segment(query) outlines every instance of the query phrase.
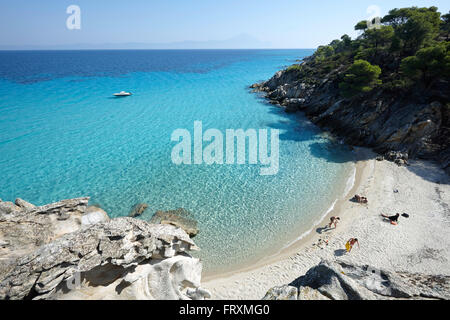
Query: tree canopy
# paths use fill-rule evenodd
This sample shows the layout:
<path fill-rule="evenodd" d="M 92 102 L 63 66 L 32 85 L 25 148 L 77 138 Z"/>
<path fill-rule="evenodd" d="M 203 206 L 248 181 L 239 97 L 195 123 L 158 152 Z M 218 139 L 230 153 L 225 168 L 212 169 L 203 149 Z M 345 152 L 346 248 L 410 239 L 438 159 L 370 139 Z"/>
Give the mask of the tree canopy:
<path fill-rule="evenodd" d="M 441 33 L 444 38 L 448 41 L 450 38 L 450 13 L 449 13 L 442 16 L 441 29 Z"/>
<path fill-rule="evenodd" d="M 448 41 L 446 44 L 442 43 L 418 50 L 416 55 L 407 57 L 402 60 L 401 67 L 402 72 L 411 79 L 420 80 L 424 85 L 428 87 L 434 82 L 442 79 L 446 77 L 448 78 L 450 74 L 450 44 Z"/>
<path fill-rule="evenodd" d="M 381 84 L 381 80 L 379 78 L 381 71 L 380 67 L 375 65 L 370 64 L 368 61 L 362 60 L 356 60 L 352 65 L 347 71 L 343 80 L 340 85 L 342 92 L 345 97 L 349 97 L 363 92 L 368 92 L 372 90 L 376 85 Z"/>
<path fill-rule="evenodd" d="M 435 6 L 421 8 L 417 7 L 397 8 L 390 10 L 388 14 L 380 18 L 381 24 L 378 28 L 369 28 L 367 21 L 360 21 L 355 26 L 355 30 L 362 31 L 356 39 L 352 39 L 347 35 L 333 41 L 328 45 L 319 47 L 314 56 L 315 66 L 316 72 L 325 76 L 337 68 L 345 71 L 339 76 L 341 93 L 346 97 L 369 91 L 378 86 L 388 89 L 396 89 L 409 90 L 413 87 L 429 88 L 441 81 L 449 81 L 449 63 L 450 13 L 442 15 Z"/>
<path fill-rule="evenodd" d="M 382 23 L 393 26 L 395 30 L 395 34 L 403 43 L 403 49 L 406 53 L 411 54 L 418 50 L 425 44 L 427 44 L 439 34 L 439 27 L 441 22 L 440 18 L 440 14 L 437 10 L 437 7 L 424 8 L 410 7 L 412 8 L 394 9 L 389 11 L 389 14 L 382 18 Z"/>

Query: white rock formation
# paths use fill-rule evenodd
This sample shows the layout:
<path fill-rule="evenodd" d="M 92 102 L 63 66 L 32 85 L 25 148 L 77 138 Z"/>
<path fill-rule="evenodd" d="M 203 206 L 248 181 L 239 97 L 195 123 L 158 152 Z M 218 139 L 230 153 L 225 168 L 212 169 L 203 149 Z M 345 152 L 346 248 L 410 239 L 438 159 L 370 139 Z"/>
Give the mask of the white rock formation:
<path fill-rule="evenodd" d="M 93 206 L 91 206 L 87 208 L 86 212 L 81 218 L 81 225 L 83 226 L 87 226 L 95 224 L 109 221 L 110 219 L 108 215 L 105 211 L 100 208 Z"/>
<path fill-rule="evenodd" d="M 156 225 L 129 217 L 123 218 L 109 219 L 103 210 L 91 207 L 86 211 L 88 198 L 78 198 L 40 207 L 19 201 L 0 205 L 0 299 L 204 299 L 210 297 L 210 293 L 200 287 L 202 265 L 199 260 L 190 256 L 187 251 L 198 249 L 185 231 L 170 225 Z"/>

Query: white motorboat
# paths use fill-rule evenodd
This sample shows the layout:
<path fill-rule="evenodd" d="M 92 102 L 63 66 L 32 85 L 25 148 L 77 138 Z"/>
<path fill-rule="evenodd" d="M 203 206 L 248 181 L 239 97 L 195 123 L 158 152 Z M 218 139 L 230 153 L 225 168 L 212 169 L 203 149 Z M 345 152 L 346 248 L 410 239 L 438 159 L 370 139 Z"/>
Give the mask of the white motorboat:
<path fill-rule="evenodd" d="M 127 96 L 131 96 L 132 94 L 133 93 L 122 91 L 118 93 L 114 93 L 114 96 L 118 97 Z"/>

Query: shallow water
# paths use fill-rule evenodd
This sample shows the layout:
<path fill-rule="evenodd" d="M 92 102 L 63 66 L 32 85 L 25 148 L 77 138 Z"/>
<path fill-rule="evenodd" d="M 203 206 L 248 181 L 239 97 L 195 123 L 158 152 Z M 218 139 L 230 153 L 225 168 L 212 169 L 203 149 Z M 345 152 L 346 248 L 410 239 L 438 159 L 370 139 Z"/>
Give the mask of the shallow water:
<path fill-rule="evenodd" d="M 90 195 L 92 204 L 98 204 L 114 217 L 126 216 L 134 204 L 145 202 L 150 206 L 141 218 L 149 219 L 156 210 L 168 210 L 182 207 L 190 211 L 199 223 L 200 233 L 194 240 L 203 249 L 197 254 L 203 259 L 207 272 L 228 271 L 241 265 L 251 263 L 273 253 L 309 229 L 312 225 L 344 191 L 351 171 L 351 153 L 343 146 L 331 142 L 301 115 L 289 115 L 248 90 L 249 85 L 272 76 L 276 71 L 302 57 L 311 54 L 312 50 L 226 50 L 140 51 L 0 52 L 0 198 L 11 201 L 18 197 L 39 205 L 62 199 Z M 173 165 L 170 152 L 175 143 L 170 141 L 171 132 L 179 127 L 192 131 L 195 119 L 202 121 L 204 130 L 211 128 L 224 129 L 275 128 L 280 130 L 280 167 L 278 175 L 259 176 L 259 165 Z M 134 96 L 116 99 L 111 94 L 123 90 L 132 91 Z"/>

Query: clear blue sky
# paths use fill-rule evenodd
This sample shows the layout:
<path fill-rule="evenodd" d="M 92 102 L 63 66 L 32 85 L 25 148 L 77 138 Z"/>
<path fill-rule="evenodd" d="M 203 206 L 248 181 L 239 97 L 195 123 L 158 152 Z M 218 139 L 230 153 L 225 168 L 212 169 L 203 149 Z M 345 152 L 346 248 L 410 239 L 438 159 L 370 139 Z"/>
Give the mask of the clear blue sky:
<path fill-rule="evenodd" d="M 328 0 L 141 0 L 118 1 L 114 0 L 41 0 L 37 1 L 23 0 L 0 0 L 0 47 L 11 46 L 36 45 L 40 46 L 115 43 L 125 43 L 129 42 L 150 43 L 222 40 L 245 34 L 269 43 L 272 48 L 314 48 L 321 44 L 327 43 L 345 33 L 355 37 L 353 26 L 359 21 L 368 18 L 366 11 L 371 4 L 379 6 L 383 16 L 390 9 L 396 7 L 421 6 L 437 6 L 441 12 L 449 13 L 450 1 L 446 0 L 438 1 L 430 0 L 418 1 L 388 0 L 348 0 L 344 1 Z M 81 30 L 67 30 L 66 25 L 66 8 L 72 4 L 79 5 L 82 11 Z"/>

